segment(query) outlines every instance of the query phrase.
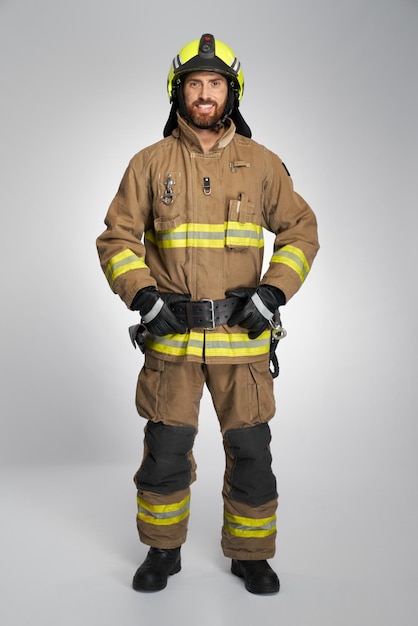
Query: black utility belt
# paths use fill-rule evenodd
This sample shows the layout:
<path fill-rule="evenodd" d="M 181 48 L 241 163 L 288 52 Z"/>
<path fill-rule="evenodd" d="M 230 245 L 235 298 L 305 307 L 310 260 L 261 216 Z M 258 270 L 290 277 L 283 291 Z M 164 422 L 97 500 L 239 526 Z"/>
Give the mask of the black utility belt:
<path fill-rule="evenodd" d="M 218 326 L 226 324 L 229 318 L 235 309 L 240 299 L 236 297 L 232 297 L 220 300 L 203 299 L 198 301 L 193 301 L 171 304 L 170 308 L 180 322 L 184 322 L 189 329 L 196 328 L 213 329 Z"/>

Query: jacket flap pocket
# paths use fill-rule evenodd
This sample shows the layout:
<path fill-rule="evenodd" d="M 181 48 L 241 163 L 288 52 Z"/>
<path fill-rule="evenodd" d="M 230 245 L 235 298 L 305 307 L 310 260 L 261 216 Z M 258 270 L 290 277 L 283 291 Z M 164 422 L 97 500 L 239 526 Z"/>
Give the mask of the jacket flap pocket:
<path fill-rule="evenodd" d="M 168 230 L 172 230 L 180 226 L 182 222 L 179 216 L 171 218 L 160 217 L 154 220 L 154 228 L 156 232 L 159 232 Z"/>

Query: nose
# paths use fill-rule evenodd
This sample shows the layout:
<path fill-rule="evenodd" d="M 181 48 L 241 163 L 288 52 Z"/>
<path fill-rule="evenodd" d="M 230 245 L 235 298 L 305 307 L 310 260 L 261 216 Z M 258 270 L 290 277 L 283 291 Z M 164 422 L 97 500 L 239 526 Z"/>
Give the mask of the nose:
<path fill-rule="evenodd" d="M 207 99 L 209 95 L 209 92 L 208 85 L 202 82 L 200 85 L 199 97 L 203 100 Z"/>

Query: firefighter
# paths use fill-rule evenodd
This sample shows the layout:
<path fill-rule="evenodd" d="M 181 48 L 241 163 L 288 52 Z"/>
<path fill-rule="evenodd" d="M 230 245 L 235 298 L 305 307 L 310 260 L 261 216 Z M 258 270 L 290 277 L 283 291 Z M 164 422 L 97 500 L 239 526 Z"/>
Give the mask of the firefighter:
<path fill-rule="evenodd" d="M 136 408 L 145 421 L 143 458 L 135 477 L 138 507 L 137 524 L 140 541 L 150 549 L 132 581 L 136 591 L 157 591 L 166 587 L 169 576 L 181 571 L 181 547 L 186 540 L 190 510 L 190 484 L 197 478 L 193 447 L 198 428 L 199 403 L 206 384 L 220 425 L 225 453 L 225 469 L 222 493 L 224 508 L 221 544 L 224 555 L 231 560 L 231 572 L 242 579 L 248 591 L 260 595 L 278 593 L 280 580 L 267 561 L 275 555 L 277 491 L 270 446 L 271 438 L 269 422 L 275 413 L 274 382 L 270 365 L 280 326 L 279 308 L 287 303 L 305 281 L 319 247 L 315 214 L 303 198 L 294 191 L 291 176 L 278 156 L 251 138 L 251 130 L 238 109 L 245 89 L 242 66 L 230 47 L 207 33 L 183 47 L 170 66 L 167 85 L 171 109 L 161 140 L 137 153 L 129 163 L 105 219 L 106 230 L 96 239 L 101 265 L 110 286 L 130 310 L 139 312 L 140 320 L 133 337 L 144 350 L 144 363 L 137 379 Z M 263 276 L 264 229 L 274 233 L 275 239 L 268 266 Z"/>

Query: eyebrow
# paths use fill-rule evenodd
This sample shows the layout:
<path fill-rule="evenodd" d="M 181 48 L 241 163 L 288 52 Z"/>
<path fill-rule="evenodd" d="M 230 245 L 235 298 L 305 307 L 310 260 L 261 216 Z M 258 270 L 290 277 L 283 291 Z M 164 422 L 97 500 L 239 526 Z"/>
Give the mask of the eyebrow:
<path fill-rule="evenodd" d="M 227 80 L 222 76 L 217 76 L 219 77 L 214 77 L 209 79 L 208 82 L 222 82 L 222 79 Z M 203 82 L 202 79 L 198 78 L 186 78 L 185 81 L 185 83 L 190 82 Z"/>

